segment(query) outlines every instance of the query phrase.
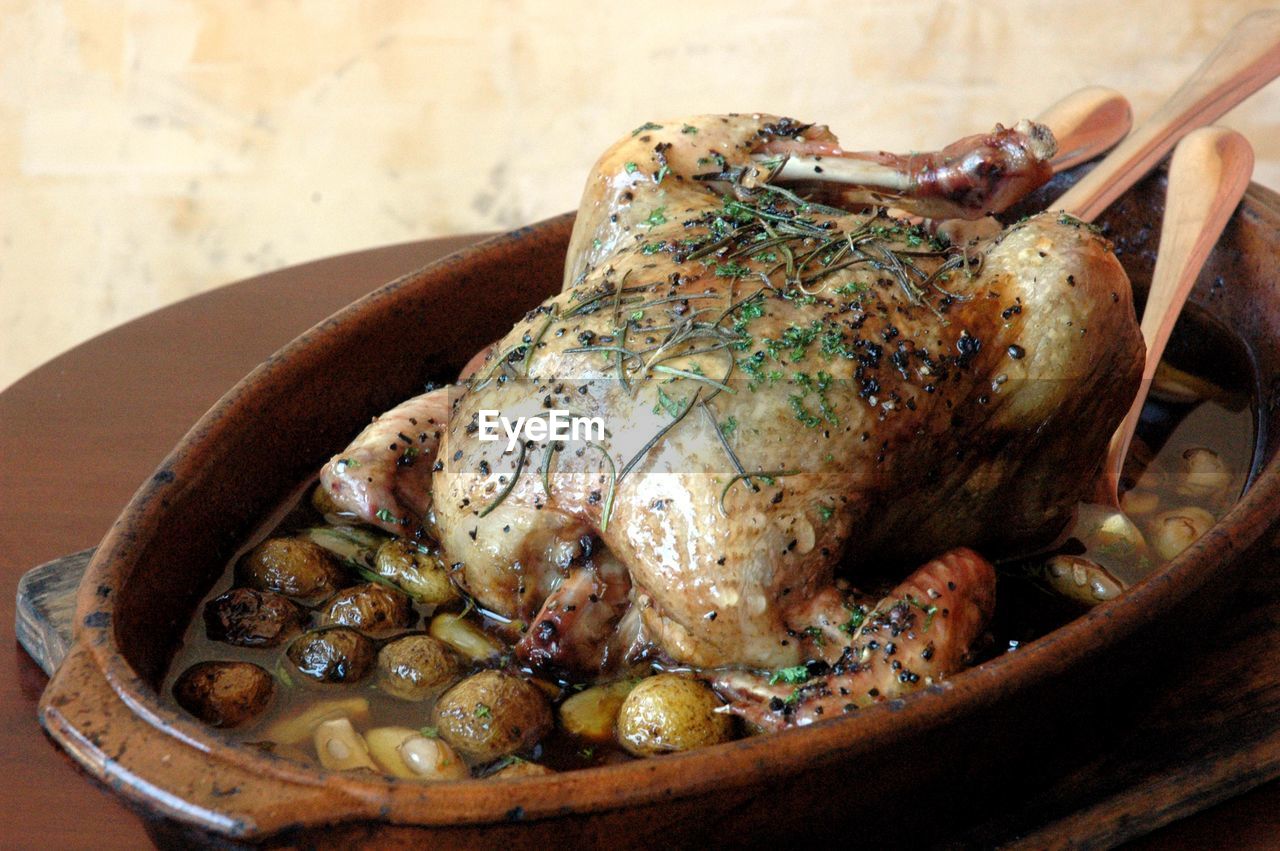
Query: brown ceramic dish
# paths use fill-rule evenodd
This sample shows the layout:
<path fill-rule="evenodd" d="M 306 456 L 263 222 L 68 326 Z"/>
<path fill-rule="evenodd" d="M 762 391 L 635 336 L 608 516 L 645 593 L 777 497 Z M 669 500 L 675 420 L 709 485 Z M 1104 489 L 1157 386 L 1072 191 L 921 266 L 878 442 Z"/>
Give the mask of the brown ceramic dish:
<path fill-rule="evenodd" d="M 1111 694 L 1138 701 L 1143 690 L 1127 687 L 1173 658 L 1190 613 L 1206 613 L 1249 559 L 1249 547 L 1273 536 L 1280 495 L 1279 434 L 1271 422 L 1280 387 L 1280 196 L 1254 185 L 1228 227 L 1193 296 L 1196 312 L 1237 338 L 1255 377 L 1258 436 L 1249 490 L 1215 528 L 1156 577 L 1047 636 L 919 694 L 815 726 L 670 757 L 535 778 L 433 785 L 333 774 L 228 743 L 214 731 L 167 708 L 156 693 L 172 649 L 196 605 L 252 530 L 374 413 L 455 372 L 479 346 L 506 331 L 510 321 L 557 289 L 572 217 L 562 216 L 483 243 L 393 282 L 312 329 L 250 374 L 200 421 L 138 492 L 104 541 L 80 588 L 76 645 L 41 699 L 41 721 L 50 735 L 92 774 L 149 813 L 166 836 L 226 843 L 406 845 L 419 842 L 524 847 L 564 844 L 666 844 L 729 837 L 759 841 L 801 829 L 914 841 L 932 838 L 976 796 L 1024 791 L 1050 762 L 1067 761 L 1075 744 L 1098 735 L 1119 711 Z M 1161 216 L 1164 178 L 1155 175 L 1123 198 L 1102 218 L 1138 291 L 1149 279 Z"/>

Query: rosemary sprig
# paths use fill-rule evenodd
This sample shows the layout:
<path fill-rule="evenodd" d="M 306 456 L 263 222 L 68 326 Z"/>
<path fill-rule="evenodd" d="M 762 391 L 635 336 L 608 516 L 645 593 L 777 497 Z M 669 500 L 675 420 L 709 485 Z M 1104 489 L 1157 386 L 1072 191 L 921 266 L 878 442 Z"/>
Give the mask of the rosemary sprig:
<path fill-rule="evenodd" d="M 611 288 L 606 291 L 598 294 L 579 303 L 563 315 L 565 319 L 592 313 L 599 309 L 601 301 L 615 295 L 615 289 Z M 629 287 L 624 287 L 619 290 L 620 294 L 632 294 L 644 292 L 649 289 L 649 285 L 638 285 Z M 618 303 L 629 305 L 634 303 L 635 299 L 629 300 L 624 298 Z"/>
<path fill-rule="evenodd" d="M 508 483 L 495 499 L 478 514 L 480 518 L 486 517 L 504 501 L 514 488 L 523 469 L 527 447 L 525 442 L 521 442 L 516 467 Z"/>
<path fill-rule="evenodd" d="M 751 481 L 744 467 L 730 446 L 727 439 L 709 406 L 702 400 L 699 404 L 710 423 L 738 476 L 754 492 L 759 492 L 759 488 Z"/>
<path fill-rule="evenodd" d="M 602 516 L 600 530 L 602 534 L 607 532 L 608 523 L 611 516 L 618 482 L 620 478 L 617 472 L 616 465 L 609 451 L 602 445 L 592 440 L 587 445 L 600 451 L 609 465 L 611 472 L 609 487 L 602 508 Z"/>
<path fill-rule="evenodd" d="M 532 359 L 535 350 L 541 342 L 549 328 L 559 318 L 554 309 L 547 317 L 546 320 L 536 335 L 532 337 L 527 349 L 523 363 L 523 369 L 526 377 L 528 377 Z"/>
<path fill-rule="evenodd" d="M 685 418 L 690 410 L 699 400 L 703 388 L 698 388 L 690 401 L 675 415 L 671 421 L 658 430 L 632 458 L 624 466 L 616 480 L 620 482 L 647 454 L 665 435 Z"/>
<path fill-rule="evenodd" d="M 690 371 L 678 369 L 661 364 L 657 364 L 653 367 L 653 371 L 673 375 L 682 378 L 698 381 L 710 386 L 720 391 L 732 394 L 736 394 L 735 390 L 726 384 L 717 381 L 707 376 L 698 374 Z"/>
<path fill-rule="evenodd" d="M 562 448 L 558 441 L 549 441 L 544 451 L 544 455 L 541 467 L 541 477 L 544 490 L 549 498 L 551 493 L 549 479 L 550 468 L 554 454 Z"/>

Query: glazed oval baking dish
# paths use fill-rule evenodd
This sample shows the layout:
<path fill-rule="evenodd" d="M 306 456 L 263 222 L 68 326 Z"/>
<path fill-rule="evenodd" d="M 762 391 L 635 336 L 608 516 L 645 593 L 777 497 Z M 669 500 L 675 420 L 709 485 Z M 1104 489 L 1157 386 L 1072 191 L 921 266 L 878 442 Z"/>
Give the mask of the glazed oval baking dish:
<path fill-rule="evenodd" d="M 80 589 L 75 645 L 41 699 L 40 718 L 47 732 L 92 774 L 151 815 L 164 835 L 224 843 L 394 846 L 416 843 L 526 847 L 573 844 L 666 844 L 738 837 L 758 841 L 787 834 L 910 829 L 901 839 L 926 839 L 977 795 L 1017 789 L 1021 773 L 1063 757 L 1072 741 L 1105 719 L 1107 691 L 1169 659 L 1187 611 L 1202 610 L 1224 594 L 1255 542 L 1271 543 L 1280 489 L 1272 411 L 1280 396 L 1280 196 L 1253 185 L 1226 231 L 1193 295 L 1196 313 L 1237 338 L 1254 374 L 1257 438 L 1248 491 L 1221 522 L 1161 573 L 1053 633 L 917 694 L 816 725 L 656 759 L 508 781 L 477 780 L 435 785 L 331 773 L 235 744 L 165 704 L 157 692 L 172 651 L 195 607 L 254 529 L 374 414 L 417 392 L 426 381 L 451 377 L 476 349 L 508 330 L 511 321 L 558 289 L 572 217 L 562 216 L 484 242 L 386 285 L 307 332 L 251 373 L 200 420 L 134 497 L 99 548 Z M 1140 293 L 1150 278 L 1162 209 L 1164 177 L 1156 174 L 1121 199 L 1101 220 Z M 1068 175 L 1042 191 L 1061 192 Z"/>

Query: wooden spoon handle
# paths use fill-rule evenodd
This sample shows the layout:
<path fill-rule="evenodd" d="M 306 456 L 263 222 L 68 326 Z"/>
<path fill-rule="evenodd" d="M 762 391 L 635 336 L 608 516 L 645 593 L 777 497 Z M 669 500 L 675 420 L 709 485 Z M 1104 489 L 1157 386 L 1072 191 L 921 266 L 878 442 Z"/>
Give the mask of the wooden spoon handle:
<path fill-rule="evenodd" d="M 1146 351 L 1142 383 L 1128 414 L 1113 437 L 1104 470 L 1107 484 L 1115 493 L 1124 460 L 1157 367 L 1181 310 L 1202 268 L 1249 183 L 1254 165 L 1253 151 L 1247 140 L 1237 132 L 1213 126 L 1190 132 L 1177 146 L 1170 166 L 1166 202 L 1156 264 L 1141 325 Z"/>
<path fill-rule="evenodd" d="M 1218 47 L 1169 100 L 1123 142 L 1097 167 L 1060 198 L 1054 207 L 1091 222 L 1117 198 L 1158 163 L 1180 138 L 1193 129 L 1209 124 L 1280 74 L 1280 10 L 1266 10 L 1247 16 L 1232 29 Z"/>
<path fill-rule="evenodd" d="M 1036 121 L 1050 128 L 1053 132 L 1058 144 L 1058 152 L 1050 162 L 1056 173 L 1103 154 L 1125 138 L 1132 126 L 1132 112 L 1128 100 L 1116 90 L 1099 86 L 1081 88 L 1056 102 L 1037 117 Z"/>

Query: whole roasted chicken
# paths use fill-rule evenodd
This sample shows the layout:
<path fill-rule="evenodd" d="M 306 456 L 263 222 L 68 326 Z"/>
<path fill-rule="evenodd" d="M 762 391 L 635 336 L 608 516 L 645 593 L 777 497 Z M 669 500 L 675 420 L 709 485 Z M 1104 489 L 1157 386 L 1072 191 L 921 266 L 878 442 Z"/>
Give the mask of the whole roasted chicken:
<path fill-rule="evenodd" d="M 1046 129 L 1026 122 L 912 157 L 844 152 L 828 129 L 768 115 L 726 115 L 643 124 L 611 147 L 592 169 L 569 247 L 563 290 L 521 319 L 460 384 L 412 399 L 377 420 L 323 470 L 322 480 L 341 508 L 406 536 L 424 529 L 440 542 L 458 584 L 482 606 L 525 627 L 517 650 L 524 663 L 568 677 L 592 675 L 642 651 L 703 670 L 735 709 L 765 728 L 812 721 L 924 686 L 960 668 L 994 609 L 995 573 L 984 557 L 1052 537 L 1071 517 L 1137 387 L 1144 352 L 1127 279 L 1105 240 L 1075 218 L 1051 212 L 1030 217 L 983 241 L 949 246 L 926 221 L 997 213 L 1047 179 L 1054 143 Z M 486 439 L 485 422 L 550 420 L 553 412 L 604 424 L 601 432 L 556 436 L 528 427 L 517 439 Z M 923 565 L 881 597 L 856 591 L 922 560 Z"/>

